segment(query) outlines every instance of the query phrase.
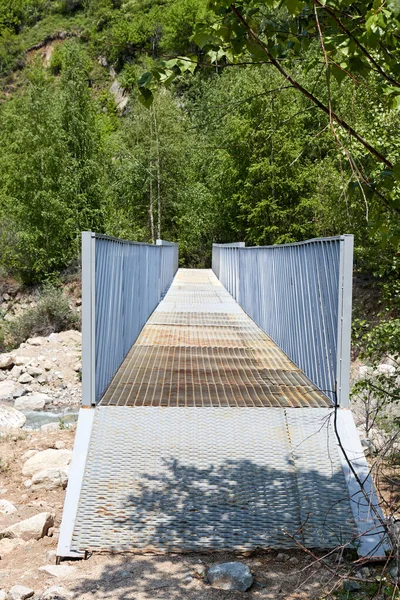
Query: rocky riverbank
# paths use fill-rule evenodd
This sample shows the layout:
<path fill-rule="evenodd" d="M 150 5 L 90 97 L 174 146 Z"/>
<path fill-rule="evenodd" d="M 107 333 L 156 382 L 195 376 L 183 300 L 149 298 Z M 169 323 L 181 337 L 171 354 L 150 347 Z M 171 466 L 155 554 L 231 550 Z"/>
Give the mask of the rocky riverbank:
<path fill-rule="evenodd" d="M 31 411 L 51 411 L 63 409 L 77 409 L 81 399 L 81 333 L 74 330 L 57 333 L 53 333 L 46 337 L 34 337 L 21 344 L 18 349 L 8 353 L 0 354 L 0 428 L 24 426 L 24 413 Z"/>

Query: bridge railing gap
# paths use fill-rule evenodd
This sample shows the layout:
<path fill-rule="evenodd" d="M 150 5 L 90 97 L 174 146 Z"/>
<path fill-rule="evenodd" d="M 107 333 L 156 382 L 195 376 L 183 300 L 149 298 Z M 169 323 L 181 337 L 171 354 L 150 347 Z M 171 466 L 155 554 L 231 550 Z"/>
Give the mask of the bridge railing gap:
<path fill-rule="evenodd" d="M 221 282 L 245 311 L 280 347 L 288 356 L 332 402 L 344 407 L 349 405 L 350 353 L 353 255 L 353 235 L 344 235 L 339 237 L 319 238 L 297 243 L 271 246 L 244 247 L 244 243 L 228 244 L 213 244 L 212 269 Z"/>
<path fill-rule="evenodd" d="M 90 406 L 98 403 L 150 315 L 157 306 L 171 283 L 178 267 L 178 245 L 158 239 L 156 245 L 128 241 L 90 232 L 82 232 L 82 406 Z"/>

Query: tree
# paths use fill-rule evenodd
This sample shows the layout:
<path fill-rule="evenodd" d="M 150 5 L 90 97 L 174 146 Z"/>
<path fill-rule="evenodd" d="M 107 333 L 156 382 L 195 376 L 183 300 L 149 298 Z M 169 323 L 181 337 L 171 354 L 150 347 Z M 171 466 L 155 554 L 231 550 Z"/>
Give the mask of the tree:
<path fill-rule="evenodd" d="M 214 22 L 198 22 L 193 39 L 211 64 L 222 69 L 230 65 L 250 64 L 256 66 L 267 63 L 277 70 L 284 79 L 329 118 L 330 127 L 339 147 L 345 151 L 357 182 L 369 193 L 379 194 L 382 205 L 400 213 L 399 194 L 390 192 L 400 178 L 400 163 L 397 167 L 399 155 L 396 147 L 381 148 L 379 142 L 364 135 L 333 105 L 331 90 L 333 77 L 339 84 L 348 77 L 354 85 L 369 86 L 377 96 L 385 95 L 387 108 L 400 106 L 400 71 L 399 66 L 400 38 L 400 3 L 396 0 L 390 1 L 382 0 L 350 2 L 346 0 L 240 0 L 234 3 L 224 0 L 210 0 L 209 7 L 214 11 Z M 139 82 L 144 102 L 151 103 L 151 89 L 156 81 L 167 82 L 189 68 L 189 64 L 195 62 L 194 57 L 171 60 L 143 75 Z M 357 163 L 342 131 L 381 164 L 379 177 L 374 178 Z M 307 87 L 302 80 L 306 72 L 317 63 L 325 72 L 326 87 L 323 94 L 316 94 L 313 86 Z M 307 52 L 310 47 L 319 48 L 319 53 Z"/>
<path fill-rule="evenodd" d="M 2 176 L 0 191 L 2 245 L 1 252 L 3 264 L 27 282 L 37 281 L 65 267 L 71 259 L 78 254 L 81 229 L 103 230 L 101 179 L 102 175 L 99 137 L 88 90 L 87 74 L 84 67 L 85 58 L 76 42 L 66 44 L 60 80 L 55 83 L 40 66 L 35 66 L 29 76 L 29 83 L 25 94 L 4 105 L 0 111 L 0 165 Z"/>

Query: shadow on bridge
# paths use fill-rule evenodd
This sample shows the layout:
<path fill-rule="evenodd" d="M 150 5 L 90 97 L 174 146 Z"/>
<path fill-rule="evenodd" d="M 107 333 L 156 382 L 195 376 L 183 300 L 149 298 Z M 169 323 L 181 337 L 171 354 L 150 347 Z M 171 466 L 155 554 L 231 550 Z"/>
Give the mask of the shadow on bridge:
<path fill-rule="evenodd" d="M 226 461 L 219 466 L 203 469 L 171 459 L 164 459 L 164 474 L 142 475 L 127 488 L 126 500 L 112 520 L 109 534 L 120 543 L 113 546 L 108 539 L 107 552 L 121 553 L 121 539 L 125 540 L 127 548 L 138 554 L 108 557 L 106 566 L 101 555 L 92 556 L 94 574 L 99 569 L 98 575 L 82 580 L 74 590 L 76 594 L 96 590 L 105 598 L 117 598 L 121 600 L 147 600 L 155 598 L 195 600 L 199 598 L 222 599 L 243 598 L 241 593 L 223 592 L 209 588 L 195 574 L 196 565 L 243 558 L 257 572 L 257 583 L 246 596 L 250 598 L 287 597 L 306 581 L 307 597 L 313 598 L 313 578 L 309 582 L 310 570 L 301 573 L 301 568 L 311 565 L 312 560 L 304 554 L 296 552 L 297 564 L 275 561 L 276 555 L 265 551 L 271 546 L 291 552 L 298 547 L 290 535 L 308 547 L 318 547 L 319 557 L 322 548 L 331 549 L 345 545 L 349 550 L 357 544 L 357 536 L 342 471 L 332 472 L 330 477 L 322 476 L 314 470 L 295 473 L 288 458 L 288 471 L 267 468 L 249 460 Z M 98 505 L 92 517 L 101 523 L 107 511 L 105 505 Z M 143 553 L 161 553 L 168 551 L 169 555 L 149 556 Z M 118 481 L 108 481 L 108 486 L 119 486 Z M 315 598 L 319 597 L 319 585 L 314 588 Z M 316 577 L 320 582 L 327 576 L 320 573 Z M 224 551 L 237 545 L 237 552 Z M 104 523 L 100 530 L 107 535 Z"/>

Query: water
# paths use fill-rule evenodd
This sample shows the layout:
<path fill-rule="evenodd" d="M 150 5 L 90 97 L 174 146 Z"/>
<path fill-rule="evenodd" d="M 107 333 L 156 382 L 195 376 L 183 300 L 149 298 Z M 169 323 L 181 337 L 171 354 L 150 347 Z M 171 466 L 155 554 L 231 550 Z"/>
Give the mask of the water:
<path fill-rule="evenodd" d="M 23 429 L 28 430 L 34 430 L 39 429 L 42 425 L 55 422 L 60 424 L 60 428 L 68 428 L 78 420 L 78 409 L 67 408 L 63 409 L 50 411 L 23 411 L 26 417 L 26 422 Z"/>

